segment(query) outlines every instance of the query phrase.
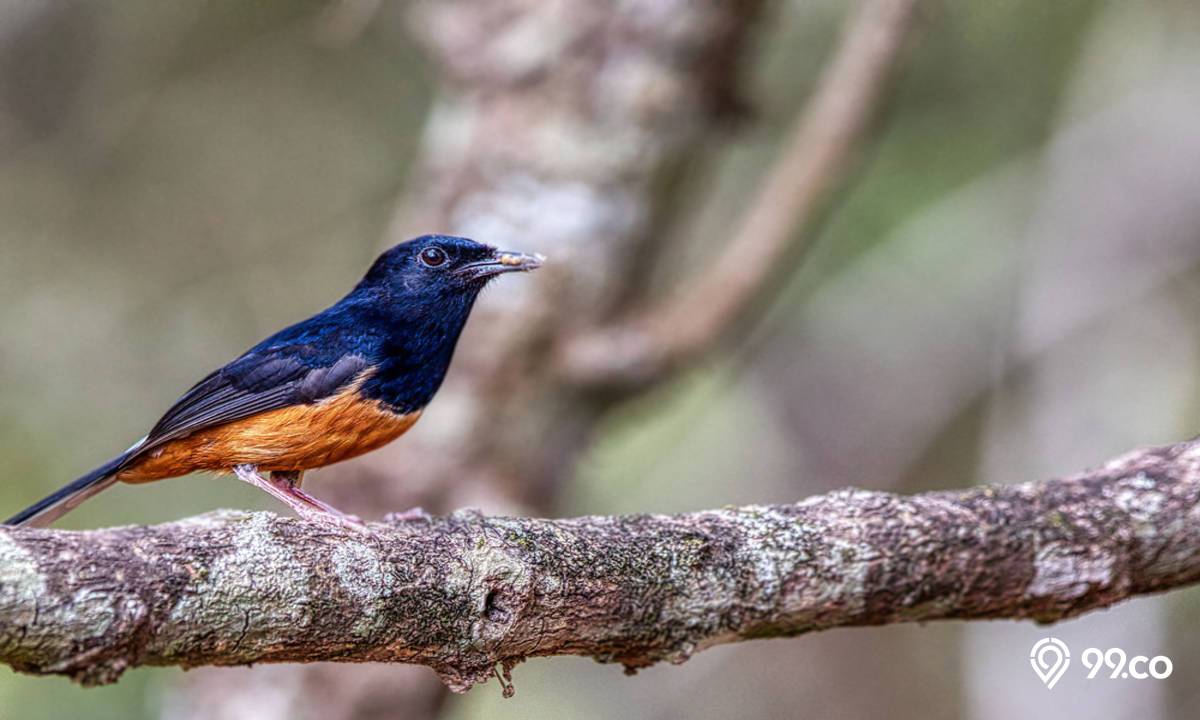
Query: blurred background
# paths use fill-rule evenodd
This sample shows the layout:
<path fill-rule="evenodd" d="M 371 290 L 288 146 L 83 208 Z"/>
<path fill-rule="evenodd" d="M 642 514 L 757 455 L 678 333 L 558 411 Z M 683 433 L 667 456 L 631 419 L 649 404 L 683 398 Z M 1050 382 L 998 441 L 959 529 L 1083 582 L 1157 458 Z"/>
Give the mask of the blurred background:
<path fill-rule="evenodd" d="M 6 0 L 0 11 L 0 502 L 10 513 L 127 447 L 195 380 L 269 333 L 338 299 L 385 245 L 425 231 L 455 232 L 552 256 L 544 279 L 497 284 L 483 298 L 443 395 L 401 447 L 314 475 L 315 492 L 372 516 L 414 505 L 560 515 L 681 511 L 741 503 L 787 502 L 845 485 L 904 492 L 1035 479 L 1073 472 L 1137 446 L 1191 438 L 1200 426 L 1200 9 L 1191 0 L 969 0 L 923 4 L 888 101 L 853 175 L 808 250 L 734 346 L 712 352 L 698 368 L 622 402 L 593 402 L 542 380 L 538 338 L 497 338 L 489 318 L 558 328 L 628 308 L 681 283 L 724 243 L 811 92 L 854 3 L 831 0 L 717 3 L 651 0 L 382 3 L 377 0 L 158 3 Z M 1007 622 L 855 629 L 723 647 L 627 679 L 618 668 L 575 658 L 536 659 L 515 669 L 516 697 L 504 701 L 494 683 L 449 698 L 426 668 L 371 667 L 129 671 L 118 685 L 92 690 L 0 669 L 0 718 L 176 718 L 839 718 L 1192 717 L 1200 694 L 1200 591 L 1188 590 L 1128 603 L 1049 630 L 1078 652 L 1088 645 L 1174 659 L 1168 681 L 1090 680 L 1072 671 L 1049 693 L 1029 670 L 1028 649 L 1047 629 Z M 198 477 L 109 491 L 69 516 L 65 528 L 164 521 L 221 507 L 282 508 L 234 479 Z M 482 439 L 475 398 L 507 373 L 520 377 L 498 402 L 515 436 Z M 574 314 L 545 320 L 548 303 Z"/>

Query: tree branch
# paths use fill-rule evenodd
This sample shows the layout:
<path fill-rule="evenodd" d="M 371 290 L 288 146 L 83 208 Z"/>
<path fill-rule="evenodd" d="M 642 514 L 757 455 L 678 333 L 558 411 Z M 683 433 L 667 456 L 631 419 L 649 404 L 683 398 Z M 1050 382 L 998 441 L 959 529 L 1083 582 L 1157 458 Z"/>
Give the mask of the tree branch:
<path fill-rule="evenodd" d="M 222 512 L 164 525 L 79 532 L 0 528 L 0 660 L 23 672 L 68 675 L 85 684 L 112 682 L 127 668 L 142 665 L 223 665 L 288 661 L 407 662 L 431 665 L 454 690 L 464 690 L 530 656 L 577 654 L 638 668 L 664 660 L 678 662 L 711 645 L 761 637 L 790 636 L 830 627 L 958 618 L 1029 618 L 1048 622 L 1200 580 L 1200 442 L 1138 451 L 1070 479 L 904 496 L 856 490 L 842 490 L 792 505 L 733 508 L 679 515 L 559 520 L 488 518 L 472 512 L 374 525 L 368 534 L 259 513 Z"/>
<path fill-rule="evenodd" d="M 687 364 L 722 340 L 753 306 L 768 296 L 790 269 L 787 259 L 808 244 L 816 224 L 834 189 L 842 185 L 880 107 L 915 14 L 917 0 L 864 0 L 821 80 L 819 88 L 795 126 L 776 163 L 725 248 L 699 277 L 685 283 L 688 290 L 658 306 L 633 313 L 628 319 L 569 338 L 560 351 L 563 374 L 580 385 L 629 390 L 648 384 Z"/>

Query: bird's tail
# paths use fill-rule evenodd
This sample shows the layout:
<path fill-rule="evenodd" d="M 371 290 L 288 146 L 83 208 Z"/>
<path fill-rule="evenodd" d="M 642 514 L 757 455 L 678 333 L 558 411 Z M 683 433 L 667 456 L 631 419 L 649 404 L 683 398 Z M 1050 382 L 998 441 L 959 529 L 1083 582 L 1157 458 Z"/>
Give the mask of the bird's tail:
<path fill-rule="evenodd" d="M 127 452 L 63 487 L 5 521 L 4 525 L 19 526 L 44 527 L 69 512 L 83 502 L 115 483 L 119 472 L 131 453 Z"/>

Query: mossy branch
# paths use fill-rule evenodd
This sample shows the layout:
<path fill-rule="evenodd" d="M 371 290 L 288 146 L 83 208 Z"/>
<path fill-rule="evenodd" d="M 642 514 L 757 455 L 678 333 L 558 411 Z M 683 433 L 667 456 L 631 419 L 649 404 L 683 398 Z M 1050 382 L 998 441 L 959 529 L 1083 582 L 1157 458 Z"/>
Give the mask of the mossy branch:
<path fill-rule="evenodd" d="M 258 513 L 219 512 L 169 524 L 81 532 L 0 528 L 0 660 L 25 673 L 68 675 L 85 684 L 113 682 L 129 667 L 144 665 L 235 665 L 259 662 L 382 661 L 426 664 L 460 692 L 531 656 L 577 654 L 635 669 L 664 660 L 680 662 L 707 646 L 753 638 L 789 636 L 831 627 L 945 619 L 1016 618 L 1055 621 L 1132 597 L 1193 583 L 1200 577 L 1200 443 L 1137 451 L 1090 472 L 1045 482 L 905 496 L 857 490 L 839 491 L 790 505 L 740 507 L 670 516 L 650 515 L 552 520 L 485 517 L 469 510 L 443 518 L 393 519 L 361 532 Z"/>

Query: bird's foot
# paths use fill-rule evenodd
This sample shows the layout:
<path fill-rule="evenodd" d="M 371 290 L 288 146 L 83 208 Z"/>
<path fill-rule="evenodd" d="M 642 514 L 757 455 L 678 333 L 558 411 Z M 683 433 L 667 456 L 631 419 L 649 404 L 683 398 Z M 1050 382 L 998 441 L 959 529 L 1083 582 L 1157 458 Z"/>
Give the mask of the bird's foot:
<path fill-rule="evenodd" d="M 299 514 L 307 519 L 318 520 L 324 522 L 330 522 L 358 529 L 366 529 L 365 523 L 357 516 L 345 513 L 322 501 L 302 490 L 297 486 L 290 486 L 284 491 L 299 502 L 292 507 Z"/>
<path fill-rule="evenodd" d="M 399 523 L 419 521 L 427 521 L 431 520 L 433 516 L 427 512 L 421 507 L 417 506 L 405 511 L 388 513 L 384 518 L 384 522 L 391 523 Z"/>
<path fill-rule="evenodd" d="M 299 474 L 283 473 L 271 473 L 269 477 L 264 478 L 253 465 L 240 465 L 233 468 L 235 475 L 240 479 L 263 490 L 285 504 L 303 519 L 330 524 L 366 531 L 367 527 L 358 517 L 344 513 L 301 490 L 299 486 Z"/>

